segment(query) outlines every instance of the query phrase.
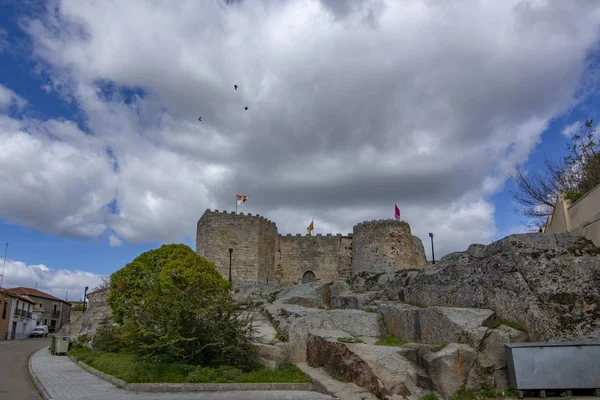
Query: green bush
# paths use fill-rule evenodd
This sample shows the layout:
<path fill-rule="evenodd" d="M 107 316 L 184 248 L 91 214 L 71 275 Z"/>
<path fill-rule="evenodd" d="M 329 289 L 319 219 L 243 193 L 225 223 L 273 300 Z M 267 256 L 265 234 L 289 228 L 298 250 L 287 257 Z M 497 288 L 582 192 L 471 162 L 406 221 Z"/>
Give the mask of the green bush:
<path fill-rule="evenodd" d="M 104 352 L 118 352 L 127 347 L 124 328 L 118 325 L 106 324 L 108 325 L 101 325 L 97 330 L 92 340 L 92 348 Z"/>
<path fill-rule="evenodd" d="M 379 340 L 376 344 L 376 345 L 387 346 L 402 346 L 409 343 L 408 341 L 403 340 L 400 338 L 396 336 L 392 335 L 388 335 L 388 336 Z"/>
<path fill-rule="evenodd" d="M 438 400 L 438 398 L 435 394 L 435 393 L 430 392 L 420 398 L 420 400 Z"/>
<path fill-rule="evenodd" d="M 198 255 L 188 246 L 181 244 L 169 244 L 142 254 L 124 267 L 111 275 L 110 292 L 107 301 L 113 313 L 114 321 L 119 324 L 119 329 L 105 330 L 98 341 L 99 349 L 106 351 L 129 351 L 152 363 L 165 364 L 176 361 L 182 361 L 188 364 L 212 366 L 228 365 L 244 370 L 252 370 L 257 364 L 257 351 L 250 339 L 251 321 L 243 316 L 244 305 L 235 301 L 230 292 L 231 284 L 222 277 L 214 265 Z"/>

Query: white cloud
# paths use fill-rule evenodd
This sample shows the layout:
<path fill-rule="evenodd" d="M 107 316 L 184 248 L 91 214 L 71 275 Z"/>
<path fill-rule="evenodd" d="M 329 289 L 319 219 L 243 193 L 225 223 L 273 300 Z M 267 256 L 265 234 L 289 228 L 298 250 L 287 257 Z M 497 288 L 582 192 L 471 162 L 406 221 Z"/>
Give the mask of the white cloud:
<path fill-rule="evenodd" d="M 116 236 L 115 235 L 111 235 L 110 237 L 109 235 L 109 243 L 110 247 L 119 247 L 122 245 L 122 241 Z"/>
<path fill-rule="evenodd" d="M 485 198 L 500 190 L 513 165 L 524 161 L 550 120 L 576 104 L 581 82 L 590 82 L 586 59 L 599 37 L 600 4 L 508 1 L 471 4 L 460 3 L 373 1 L 343 2 L 335 6 L 317 1 L 251 1 L 224 7 L 219 1 L 166 3 L 122 2 L 114 4 L 67 0 L 49 5 L 47 14 L 26 25 L 34 43 L 34 56 L 52 80 L 46 88 L 74 101 L 82 110 L 93 137 L 82 135 L 65 121 L 28 121 L 31 137 L 21 132 L 21 122 L 5 118 L 0 123 L 6 139 L 30 151 L 3 159 L 30 189 L 18 198 L 24 209 L 42 210 L 35 213 L 14 212 L 16 196 L 0 197 L 1 216 L 57 231 L 90 236 L 109 228 L 125 241 L 180 241 L 186 236 L 194 237 L 196 221 L 206 208 L 233 209 L 235 193 L 250 195 L 242 211 L 262 214 L 277 223 L 281 233 L 303 233 L 314 216 L 319 232 L 348 233 L 360 220 L 393 217 L 393 203 L 398 203 L 414 231 L 423 239 L 433 230 L 441 253 L 465 248 L 472 242 L 488 242 L 496 236 L 492 205 Z M 54 207 L 46 211 L 31 199 L 32 193 L 49 200 Z M 117 173 L 110 168 L 112 160 L 100 148 L 110 148 L 118 164 Z M 118 212 L 111 216 L 104 206 L 116 198 Z M 32 185 L 45 167 L 44 185 Z M 75 170 L 83 187 L 70 185 Z M 58 135 L 60 142 L 45 140 L 48 131 Z M 135 89 L 139 96 L 128 94 L 123 88 Z M 52 167 L 52 159 L 59 159 L 61 168 Z"/>
<path fill-rule="evenodd" d="M 566 127 L 562 130 L 562 134 L 568 138 L 571 138 L 576 132 L 580 130 L 582 123 L 579 121 L 575 121 L 575 122 L 569 125 L 565 126 Z"/>
<path fill-rule="evenodd" d="M 102 283 L 103 276 L 88 272 L 77 270 L 55 269 L 50 268 L 42 264 L 34 265 L 28 265 L 20 261 L 6 259 L 3 287 L 7 288 L 22 287 L 36 288 L 42 291 L 62 299 L 74 301 L 78 301 L 83 299 L 85 285 L 88 286 L 90 290 Z"/>
<path fill-rule="evenodd" d="M 0 111 L 4 111 L 14 105 L 19 111 L 27 104 L 26 100 L 19 96 L 12 90 L 0 84 Z M 1 38 L 0 36 L 0 51 L 1 49 Z"/>

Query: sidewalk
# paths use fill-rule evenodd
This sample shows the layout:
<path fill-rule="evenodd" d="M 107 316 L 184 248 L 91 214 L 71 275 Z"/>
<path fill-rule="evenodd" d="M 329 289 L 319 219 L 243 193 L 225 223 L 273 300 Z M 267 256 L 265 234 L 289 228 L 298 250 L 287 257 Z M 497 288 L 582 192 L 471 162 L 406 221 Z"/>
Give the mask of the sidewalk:
<path fill-rule="evenodd" d="M 317 392 L 291 391 L 250 391 L 167 393 L 133 392 L 122 390 L 82 369 L 65 356 L 52 356 L 46 347 L 34 353 L 29 362 L 30 373 L 44 400 L 180 400 L 194 399 L 205 400 L 333 400 L 333 397 Z"/>

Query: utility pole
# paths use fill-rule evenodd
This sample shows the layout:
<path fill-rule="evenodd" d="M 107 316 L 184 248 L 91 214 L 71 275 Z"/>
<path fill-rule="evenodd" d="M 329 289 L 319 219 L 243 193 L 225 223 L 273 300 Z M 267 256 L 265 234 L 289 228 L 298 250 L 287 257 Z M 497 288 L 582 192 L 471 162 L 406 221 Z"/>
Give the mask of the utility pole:
<path fill-rule="evenodd" d="M 5 271 L 5 267 L 7 254 L 8 242 L 6 243 L 5 252 L 3 266 L 2 275 L 1 273 L 0 282 L 0 287 L 3 287 L 3 280 Z"/>
<path fill-rule="evenodd" d="M 429 233 L 429 237 L 431 238 L 432 254 L 433 265 L 434 264 L 435 264 L 434 248 L 433 237 L 433 233 Z"/>
<path fill-rule="evenodd" d="M 233 248 L 229 248 L 229 281 L 231 284 L 232 280 L 232 256 Z"/>

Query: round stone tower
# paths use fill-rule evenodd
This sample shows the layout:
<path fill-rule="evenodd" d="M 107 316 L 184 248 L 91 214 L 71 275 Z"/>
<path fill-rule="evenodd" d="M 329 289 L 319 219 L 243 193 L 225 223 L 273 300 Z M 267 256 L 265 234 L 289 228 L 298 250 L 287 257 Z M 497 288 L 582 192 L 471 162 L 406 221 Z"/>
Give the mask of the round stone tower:
<path fill-rule="evenodd" d="M 392 220 L 377 220 L 363 222 L 354 226 L 353 231 L 352 258 L 352 273 L 364 271 L 377 272 L 389 272 L 403 269 L 422 268 L 426 265 L 423 253 L 417 249 L 417 244 L 408 223 L 404 221 Z"/>

